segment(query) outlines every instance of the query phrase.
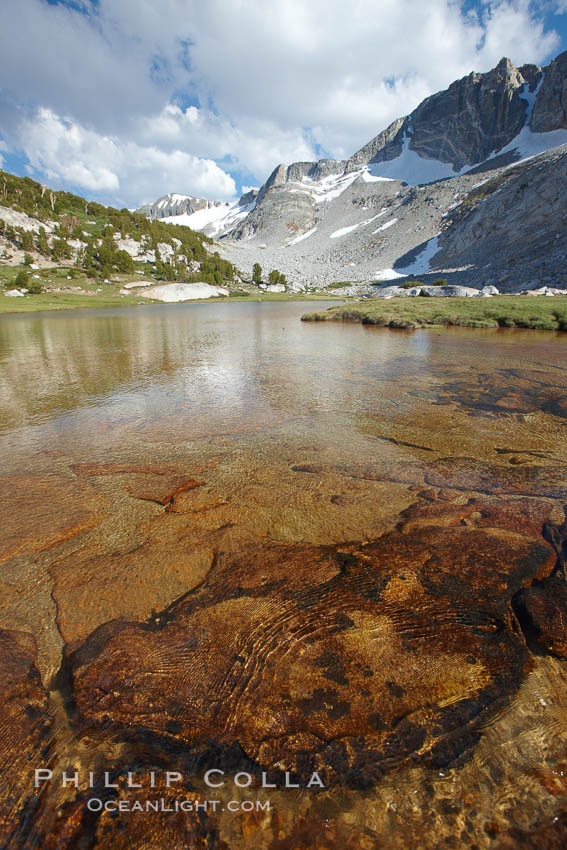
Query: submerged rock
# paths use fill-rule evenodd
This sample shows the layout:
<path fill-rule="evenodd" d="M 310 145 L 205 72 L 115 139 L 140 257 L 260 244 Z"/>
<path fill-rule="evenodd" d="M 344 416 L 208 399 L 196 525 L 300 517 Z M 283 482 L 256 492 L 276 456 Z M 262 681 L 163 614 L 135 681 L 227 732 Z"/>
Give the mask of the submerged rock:
<path fill-rule="evenodd" d="M 37 663 L 35 642 L 31 635 L 22 632 L 0 629 L 0 742 L 2 783 L 0 781 L 0 841 L 2 847 L 46 846 L 40 842 L 26 841 L 32 828 L 32 817 L 37 816 L 38 800 L 33 783 L 33 769 L 52 763 L 54 755 L 50 732 L 51 720 L 47 693 L 42 685 Z"/>
<path fill-rule="evenodd" d="M 531 640 L 538 650 L 551 653 L 567 660 L 567 585 L 561 578 L 554 576 L 545 579 L 539 584 L 521 591 L 515 601 L 515 609 Z"/>
<path fill-rule="evenodd" d="M 409 511 L 396 530 L 368 544 L 335 546 L 284 545 L 271 542 L 244 545 L 238 555 L 214 563 L 202 587 L 144 623 L 113 621 L 98 628 L 65 662 L 73 682 L 79 727 L 125 740 L 142 735 L 147 749 L 180 746 L 195 759 L 210 747 L 238 751 L 268 771 L 288 770 L 301 777 L 318 769 L 327 782 L 363 787 L 408 758 L 436 765 L 449 764 L 475 744 L 481 726 L 510 700 L 529 667 L 529 651 L 511 613 L 512 598 L 524 587 L 551 574 L 556 560 L 552 547 L 526 523 L 526 533 L 510 529 L 509 514 L 499 515 L 498 502 L 477 500 L 469 506 L 429 503 L 427 522 L 416 526 Z M 522 502 L 514 504 L 514 529 L 521 527 Z M 544 517 L 551 507 L 541 501 L 539 515 Z M 531 502 L 525 507 L 531 519 L 535 507 Z M 447 512 L 455 514 L 453 525 L 448 522 Z"/>

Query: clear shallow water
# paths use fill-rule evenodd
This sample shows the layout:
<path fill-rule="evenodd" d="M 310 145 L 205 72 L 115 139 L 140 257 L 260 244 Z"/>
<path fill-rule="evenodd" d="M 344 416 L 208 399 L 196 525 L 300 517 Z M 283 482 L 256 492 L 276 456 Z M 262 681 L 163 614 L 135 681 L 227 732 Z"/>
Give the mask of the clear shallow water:
<path fill-rule="evenodd" d="M 430 330 L 411 333 L 336 323 L 300 323 L 308 303 L 242 303 L 162 306 L 0 318 L 0 447 L 4 522 L 0 538 L 0 627 L 34 637 L 42 681 L 49 687 L 66 647 L 77 648 L 101 625 L 116 621 L 143 622 L 206 581 L 221 557 L 238 559 L 240 551 L 261 552 L 263 546 L 318 546 L 372 540 L 390 532 L 408 507 L 429 510 L 434 523 L 472 498 L 547 500 L 550 510 L 566 502 L 567 363 L 564 335 L 529 331 Z M 541 812 L 548 827 L 560 813 L 565 706 L 563 662 L 540 657 L 505 715 L 489 728 L 470 765 L 444 776 L 420 766 L 389 774 L 371 792 L 336 791 L 312 808 L 307 796 L 279 795 L 280 834 L 295 847 L 370 847 L 380 840 L 402 848 L 418 828 L 422 847 L 436 847 L 439 835 L 467 846 L 489 847 L 502 831 L 511 846 L 522 846 L 513 829 L 537 830 Z M 100 759 L 99 744 L 88 743 L 63 709 L 59 690 L 51 688 L 57 756 L 88 767 Z M 278 832 L 273 823 L 255 821 L 245 830 L 225 818 L 214 822 L 229 847 L 270 846 Z M 461 800 L 469 794 L 474 812 L 465 824 Z M 292 837 L 299 810 L 307 827 Z M 534 782 L 543 766 L 554 775 Z M 543 715 L 541 698 L 554 709 Z M 62 804 L 54 797 L 45 812 Z M 496 740 L 508 742 L 496 752 Z"/>
<path fill-rule="evenodd" d="M 115 422 L 117 417 L 138 415 L 151 424 L 182 408 L 192 428 L 213 430 L 229 418 L 234 423 L 260 415 L 338 415 L 346 423 L 362 411 L 388 411 L 397 380 L 415 382 L 414 390 L 404 399 L 408 412 L 424 383 L 443 392 L 443 378 L 529 367 L 538 383 L 543 372 L 546 384 L 564 391 L 565 343 L 558 333 L 449 330 L 412 333 L 380 330 L 345 324 L 309 325 L 297 320 L 310 306 L 303 303 L 241 303 L 180 305 L 0 318 L 0 431 L 2 435 L 65 421 Z"/>

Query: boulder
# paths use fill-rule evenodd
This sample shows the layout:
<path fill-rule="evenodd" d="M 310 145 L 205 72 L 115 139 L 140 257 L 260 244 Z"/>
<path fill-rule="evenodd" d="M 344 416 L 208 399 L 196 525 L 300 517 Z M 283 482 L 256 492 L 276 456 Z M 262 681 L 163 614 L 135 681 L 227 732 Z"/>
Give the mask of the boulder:
<path fill-rule="evenodd" d="M 122 289 L 128 290 L 136 288 L 147 287 L 155 285 L 155 281 L 149 280 L 140 280 L 136 281 L 126 284 Z"/>
<path fill-rule="evenodd" d="M 399 286 L 392 285 L 377 290 L 375 296 L 379 298 L 402 297 L 408 297 L 410 289 L 405 289 Z"/>
<path fill-rule="evenodd" d="M 454 285 L 449 285 L 445 286 L 428 286 L 422 287 L 421 295 L 431 297 L 474 297 L 480 295 L 480 290 L 469 287 Z"/>
<path fill-rule="evenodd" d="M 197 283 L 173 283 L 149 288 L 144 292 L 145 296 L 159 301 L 171 303 L 186 301 L 196 299 L 206 299 L 219 296 L 228 295 L 229 291 L 224 288 L 215 286 L 202 282 Z"/>

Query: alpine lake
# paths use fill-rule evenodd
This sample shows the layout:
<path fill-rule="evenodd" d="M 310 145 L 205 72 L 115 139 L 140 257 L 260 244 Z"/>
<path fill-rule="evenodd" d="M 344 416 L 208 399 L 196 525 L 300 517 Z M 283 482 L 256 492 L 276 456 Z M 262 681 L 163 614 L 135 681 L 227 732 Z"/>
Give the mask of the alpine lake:
<path fill-rule="evenodd" d="M 565 848 L 567 842 L 567 592 L 563 573 L 567 550 L 567 365 L 565 333 L 447 328 L 412 332 L 333 322 L 301 323 L 308 302 L 166 305 L 0 317 L 0 645 L 0 846 L 7 848 L 290 850 Z"/>

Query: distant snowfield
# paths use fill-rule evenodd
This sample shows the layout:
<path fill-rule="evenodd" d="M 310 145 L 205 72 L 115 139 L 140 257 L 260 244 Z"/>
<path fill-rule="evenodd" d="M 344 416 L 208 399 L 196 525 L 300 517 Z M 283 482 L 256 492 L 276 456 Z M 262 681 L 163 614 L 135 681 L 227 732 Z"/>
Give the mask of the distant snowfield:
<path fill-rule="evenodd" d="M 361 175 L 362 171 L 357 171 L 349 174 L 335 175 L 331 175 L 318 181 L 313 181 L 312 178 L 303 177 L 301 182 L 316 204 L 333 200 L 338 197 Z"/>
<path fill-rule="evenodd" d="M 550 148 L 567 144 L 567 130 L 557 130 L 544 133 L 533 133 L 528 127 L 524 127 L 518 136 L 505 147 L 492 156 L 496 156 L 517 149 L 520 156 L 524 159 L 546 152 Z"/>
<path fill-rule="evenodd" d="M 435 160 L 427 160 L 409 148 L 411 137 L 405 134 L 403 142 L 402 153 L 394 159 L 388 161 L 369 164 L 368 169 L 370 176 L 379 179 L 389 178 L 404 181 L 410 186 L 415 186 L 434 182 L 438 180 L 461 175 L 472 166 L 467 166 L 459 171 L 455 171 L 452 165 Z"/>
<path fill-rule="evenodd" d="M 160 220 L 164 222 L 186 226 L 201 231 L 208 229 L 210 236 L 215 236 L 234 225 L 255 208 L 255 202 L 241 208 L 236 201 L 228 205 L 224 204 L 200 210 L 193 213 L 169 216 Z"/>

